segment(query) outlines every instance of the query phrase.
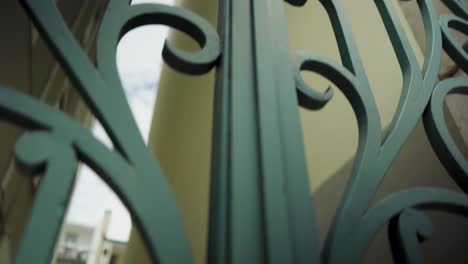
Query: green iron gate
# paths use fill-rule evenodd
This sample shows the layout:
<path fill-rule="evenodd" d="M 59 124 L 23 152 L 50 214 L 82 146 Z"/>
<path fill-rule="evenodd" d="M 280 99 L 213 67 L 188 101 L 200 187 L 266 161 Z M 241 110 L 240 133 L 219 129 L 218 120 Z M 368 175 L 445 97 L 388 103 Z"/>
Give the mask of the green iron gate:
<path fill-rule="evenodd" d="M 74 39 L 52 0 L 21 0 L 22 4 L 92 111 L 103 125 L 116 147 L 115 151 L 109 150 L 93 137 L 91 133 L 62 113 L 43 103 L 4 87 L 0 89 L 1 118 L 31 130 L 16 143 L 15 153 L 18 163 L 30 173 L 43 172 L 44 178 L 27 226 L 21 247 L 15 259 L 16 263 L 49 263 L 72 189 L 78 160 L 84 162 L 99 174 L 119 196 L 129 209 L 142 234 L 154 261 L 160 263 L 192 263 L 191 254 L 174 198 L 157 162 L 142 140 L 127 104 L 116 68 L 115 54 L 119 39 L 131 29 L 148 24 L 162 24 L 184 31 L 200 44 L 201 50 L 194 53 L 185 52 L 165 43 L 163 58 L 171 67 L 188 74 L 203 74 L 215 66 L 217 72 L 212 164 L 208 258 L 209 263 L 359 263 L 376 232 L 389 222 L 391 248 L 397 263 L 422 263 L 418 243 L 429 236 L 432 224 L 420 209 L 434 209 L 462 215 L 468 215 L 468 195 L 437 188 L 416 188 L 395 193 L 369 208 L 369 204 L 389 167 L 418 121 L 422 117 L 431 144 L 451 176 L 464 191 L 468 188 L 468 162 L 455 144 L 445 123 L 443 112 L 443 99 L 449 93 L 468 93 L 467 79 L 454 78 L 438 82 L 442 48 L 468 74 L 468 49 L 457 43 L 449 29 L 455 29 L 468 35 L 468 5 L 462 0 L 443 0 L 454 14 L 439 17 L 431 0 L 418 0 L 426 32 L 425 66 L 420 67 L 390 0 L 375 0 L 403 73 L 403 92 L 387 137 L 381 138 L 380 117 L 341 0 L 321 0 L 331 21 L 340 52 L 342 65 L 318 54 L 291 51 L 288 47 L 283 2 L 279 0 L 220 0 L 218 32 L 197 15 L 181 8 L 155 4 L 129 5 L 128 0 L 111 0 L 104 16 L 97 40 L 97 65 L 93 64 Z M 305 83 L 300 74 L 304 70 L 320 74 L 335 84 L 347 97 L 358 120 L 359 143 L 352 176 L 327 238 L 324 250 L 320 252 L 306 167 L 297 105 L 313 110 L 321 109 L 332 97 L 332 90 L 320 94 Z M 289 4 L 302 6 L 307 0 L 288 0 Z"/>

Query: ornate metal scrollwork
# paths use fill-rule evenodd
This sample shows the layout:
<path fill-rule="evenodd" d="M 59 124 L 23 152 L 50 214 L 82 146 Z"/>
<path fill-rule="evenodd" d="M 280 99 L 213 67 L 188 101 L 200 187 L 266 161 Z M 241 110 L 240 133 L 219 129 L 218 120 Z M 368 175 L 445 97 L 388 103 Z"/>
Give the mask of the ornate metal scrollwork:
<path fill-rule="evenodd" d="M 23 0 L 22 3 L 42 35 L 95 115 L 105 128 L 116 147 L 115 151 L 107 149 L 85 129 L 65 115 L 44 103 L 34 100 L 11 89 L 0 87 L 0 104 L 1 118 L 36 132 L 26 135 L 17 142 L 16 158 L 27 170 L 44 173 L 44 180 L 34 206 L 21 247 L 16 257 L 16 263 L 49 263 L 73 185 L 76 165 L 78 159 L 92 168 L 108 183 L 130 210 L 133 220 L 143 231 L 143 237 L 154 260 L 161 263 L 191 263 L 191 255 L 180 217 L 173 196 L 157 162 L 145 145 L 129 109 L 116 68 L 115 56 L 119 39 L 132 28 L 148 24 L 162 24 L 177 28 L 196 39 L 202 48 L 199 52 L 191 53 L 176 49 L 166 42 L 163 56 L 170 65 L 180 71 L 192 74 L 205 73 L 215 65 L 220 54 L 219 38 L 215 30 L 202 18 L 184 9 L 156 4 L 130 6 L 129 1 L 111 0 L 103 21 L 98 37 L 97 50 L 98 67 L 94 66 L 72 36 L 53 1 L 49 0 Z M 156 193 L 157 200 L 149 202 Z M 37 243 L 40 236 L 41 243 Z"/>
<path fill-rule="evenodd" d="M 391 244 L 397 263 L 421 263 L 422 259 L 418 249 L 419 238 L 429 238 L 430 222 L 417 210 L 421 208 L 429 208 L 467 215 L 468 199 L 466 195 L 441 189 L 416 189 L 394 194 L 368 209 L 369 204 L 391 163 L 425 110 L 424 121 L 430 140 L 440 159 L 462 189 L 466 190 L 466 181 L 468 162 L 456 146 L 446 126 L 442 107 L 444 97 L 450 92 L 466 93 L 467 81 L 461 78 L 443 81 L 436 86 L 442 51 L 442 39 L 444 49 L 461 68 L 466 71 L 467 54 L 463 47 L 456 41 L 449 30 L 450 27 L 467 33 L 467 6 L 461 1 L 443 1 L 457 16 L 443 16 L 439 19 L 431 0 L 419 0 L 418 4 L 423 18 L 427 41 L 424 66 L 420 68 L 397 16 L 393 10 L 391 1 L 383 0 L 375 1 L 392 43 L 403 74 L 403 90 L 398 108 L 386 138 L 380 139 L 380 121 L 374 99 L 370 90 L 368 82 L 340 0 L 321 1 L 329 15 L 340 50 L 343 66 L 314 54 L 299 55 L 299 66 L 296 70 L 297 91 L 300 105 L 309 109 L 317 109 L 323 106 L 330 100 L 331 90 L 322 95 L 306 87 L 299 74 L 299 70 L 308 70 L 313 71 L 327 78 L 343 91 L 354 109 L 359 125 L 359 144 L 353 172 L 340 208 L 327 238 L 323 262 L 328 263 L 359 263 L 362 259 L 371 239 L 384 224 L 391 220 L 390 231 Z"/>
<path fill-rule="evenodd" d="M 468 6 L 461 0 L 443 0 L 454 14 L 439 17 L 431 0 L 419 0 L 418 5 L 423 18 L 426 36 L 425 62 L 421 69 L 390 0 L 375 0 L 403 74 L 403 88 L 398 107 L 385 138 L 381 136 L 380 116 L 348 21 L 340 0 L 321 0 L 331 22 L 341 55 L 342 65 L 318 54 L 298 52 L 291 59 L 287 48 L 282 0 L 221 0 L 219 32 L 223 39 L 222 46 L 217 32 L 202 18 L 184 9 L 156 4 L 131 5 L 125 0 L 111 0 L 99 31 L 97 45 L 97 66 L 93 65 L 71 35 L 52 0 L 21 0 L 23 5 L 88 105 L 111 137 L 116 150 L 107 149 L 85 129 L 62 113 L 47 105 L 5 87 L 0 87 L 0 118 L 34 131 L 23 136 L 16 145 L 16 158 L 26 171 L 44 173 L 44 180 L 34 206 L 22 245 L 16 258 L 17 263 L 46 263 L 50 260 L 55 241 L 73 185 L 75 168 L 78 160 L 86 163 L 106 181 L 128 207 L 135 223 L 139 226 L 153 258 L 157 263 L 188 263 L 192 261 L 188 243 L 174 199 L 157 162 L 142 140 L 127 104 L 116 68 L 115 53 L 120 38 L 130 30 L 146 24 L 163 24 L 183 31 L 195 39 L 202 48 L 196 53 L 187 53 L 166 43 L 162 55 L 171 67 L 188 74 L 203 74 L 219 63 L 214 127 L 209 250 L 209 262 L 214 263 L 327 263 L 359 263 L 375 234 L 388 222 L 392 249 L 397 263 L 417 263 L 423 260 L 418 248 L 420 241 L 430 238 L 431 224 L 420 209 L 435 209 L 468 216 L 468 195 L 437 188 L 416 188 L 395 193 L 369 208 L 370 203 L 392 162 L 421 117 L 432 145 L 443 164 L 461 188 L 467 190 L 468 162 L 455 144 L 445 123 L 443 112 L 443 100 L 448 93 L 468 93 L 467 79 L 455 78 L 436 83 L 443 49 L 468 74 L 468 51 L 451 36 L 451 28 L 468 35 Z M 323 95 L 307 85 L 300 75 L 301 69 L 318 73 L 332 82 L 345 94 L 358 120 L 359 144 L 351 179 L 327 238 L 323 255 L 318 254 L 320 246 L 317 241 L 301 141 L 297 104 L 307 109 L 318 110 L 332 100 L 333 92 L 330 88 Z M 286 0 L 297 7 L 306 4 L 307 0 Z M 40 236 L 42 241 L 38 246 L 36 238 Z M 50 228 L 43 228 L 43 223 L 49 223 Z"/>

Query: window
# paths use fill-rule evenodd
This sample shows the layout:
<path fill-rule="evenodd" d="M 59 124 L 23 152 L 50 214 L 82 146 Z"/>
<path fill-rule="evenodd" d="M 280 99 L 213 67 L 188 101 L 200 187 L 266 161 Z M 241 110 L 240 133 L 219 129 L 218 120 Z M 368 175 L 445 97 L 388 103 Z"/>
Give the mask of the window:
<path fill-rule="evenodd" d="M 65 243 L 70 244 L 76 244 L 78 240 L 78 234 L 70 232 L 68 233 L 66 233 L 65 239 Z"/>

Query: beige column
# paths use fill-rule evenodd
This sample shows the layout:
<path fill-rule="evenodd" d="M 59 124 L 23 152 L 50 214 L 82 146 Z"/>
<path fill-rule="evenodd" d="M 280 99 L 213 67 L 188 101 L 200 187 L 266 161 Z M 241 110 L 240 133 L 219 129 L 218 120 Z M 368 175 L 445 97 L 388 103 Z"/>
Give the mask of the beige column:
<path fill-rule="evenodd" d="M 205 263 L 208 213 L 209 183 L 212 114 L 214 79 L 214 70 L 207 74 L 200 76 L 192 76 L 179 73 L 165 65 L 162 70 L 161 78 L 158 87 L 156 103 L 149 140 L 149 146 L 159 161 L 163 171 L 174 192 L 179 208 L 181 212 L 191 246 L 193 256 L 195 263 Z M 183 0 L 176 2 L 177 5 L 189 9 L 206 18 L 215 28 L 217 23 L 217 0 Z M 126 263 L 151 263 L 143 244 L 136 232 L 132 231 L 126 254 Z M 197 44 L 186 35 L 179 32 L 171 32 L 169 39 L 172 44 L 181 49 L 192 51 L 198 49 Z"/>

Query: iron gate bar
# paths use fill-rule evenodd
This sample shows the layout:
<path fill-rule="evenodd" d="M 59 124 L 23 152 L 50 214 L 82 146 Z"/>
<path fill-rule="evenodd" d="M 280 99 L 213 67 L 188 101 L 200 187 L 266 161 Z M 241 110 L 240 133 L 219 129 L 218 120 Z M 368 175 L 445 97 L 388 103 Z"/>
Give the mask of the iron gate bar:
<path fill-rule="evenodd" d="M 298 111 L 293 68 L 287 43 L 287 35 L 282 1 L 229 0 L 223 2 L 219 12 L 221 33 L 224 37 L 223 55 L 218 72 L 218 82 L 215 102 L 225 102 L 216 104 L 214 126 L 212 187 L 209 247 L 208 251 L 210 263 L 315 263 L 319 261 L 319 245 L 314 228 L 314 221 Z M 217 125 L 224 122 L 225 130 Z"/>

